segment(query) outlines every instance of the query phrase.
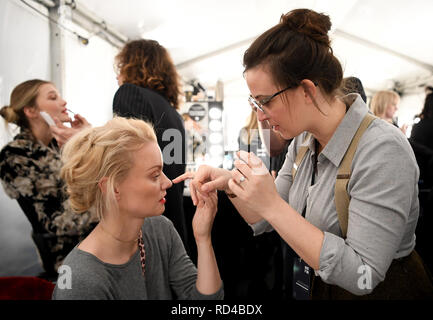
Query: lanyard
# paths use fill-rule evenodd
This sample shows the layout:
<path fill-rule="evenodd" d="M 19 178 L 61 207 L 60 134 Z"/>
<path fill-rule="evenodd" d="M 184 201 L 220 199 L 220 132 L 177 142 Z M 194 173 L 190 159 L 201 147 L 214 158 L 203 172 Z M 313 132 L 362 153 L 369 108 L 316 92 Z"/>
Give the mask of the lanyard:
<path fill-rule="evenodd" d="M 297 300 L 309 300 L 311 296 L 311 286 L 313 274 L 312 268 L 307 265 L 299 256 L 295 254 L 293 262 L 293 274 L 292 293 L 293 297 Z M 315 140 L 315 149 L 313 170 L 312 174 L 311 183 L 311 187 L 315 182 L 315 176 L 317 169 L 317 160 L 318 156 L 317 152 L 319 148 L 317 140 Z M 305 218 L 307 203 L 306 202 L 302 215 Z"/>
<path fill-rule="evenodd" d="M 315 138 L 314 142 L 315 146 L 315 151 L 313 163 L 313 167 L 311 181 L 311 185 L 312 187 L 315 183 L 315 177 L 317 169 L 318 153 L 319 145 L 317 140 Z M 307 201 L 302 212 L 302 217 L 306 218 L 305 217 L 307 205 Z"/>

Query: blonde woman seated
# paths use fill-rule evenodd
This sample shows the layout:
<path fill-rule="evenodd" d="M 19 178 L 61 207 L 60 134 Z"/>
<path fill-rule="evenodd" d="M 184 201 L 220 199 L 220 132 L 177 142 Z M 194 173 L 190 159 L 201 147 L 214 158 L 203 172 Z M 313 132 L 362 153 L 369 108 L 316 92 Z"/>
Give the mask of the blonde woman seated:
<path fill-rule="evenodd" d="M 101 127 L 85 129 L 65 144 L 62 156 L 64 163 L 61 174 L 67 184 L 71 205 L 78 214 L 87 210 L 92 210 L 97 214 L 100 221 L 90 235 L 71 251 L 64 261 L 64 273 L 61 272 L 52 299 L 223 299 L 222 284 L 211 241 L 211 231 L 217 207 L 217 197 L 216 193 L 200 198 L 193 221 L 193 227 L 198 253 L 197 269 L 187 254 L 181 240 L 171 221 L 163 216 L 166 191 L 173 184 L 162 172 L 163 166 L 162 155 L 154 132 L 151 126 L 144 121 L 117 117 Z M 67 278 L 70 274 L 69 284 Z"/>

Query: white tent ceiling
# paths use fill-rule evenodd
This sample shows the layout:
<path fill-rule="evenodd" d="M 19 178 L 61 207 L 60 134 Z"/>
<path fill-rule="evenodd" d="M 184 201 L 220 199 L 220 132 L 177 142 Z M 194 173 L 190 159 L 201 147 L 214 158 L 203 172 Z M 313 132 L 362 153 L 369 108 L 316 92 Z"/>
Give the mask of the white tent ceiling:
<path fill-rule="evenodd" d="M 330 15 L 333 24 L 332 35 L 334 52 L 343 64 L 346 76 L 357 76 L 362 80 L 367 90 L 374 91 L 394 86 L 395 81 L 402 83 L 431 81 L 433 70 L 433 44 L 429 36 L 433 26 L 433 1 L 429 0 L 322 0 L 300 0 L 296 1 L 278 0 L 221 0 L 217 1 L 203 0 L 174 0 L 154 1 L 132 0 L 76 0 L 131 40 L 142 37 L 156 39 L 169 50 L 180 73 L 185 80 L 197 79 L 205 86 L 213 86 L 219 78 L 225 83 L 227 93 L 238 95 L 245 94 L 247 89 L 242 78 L 242 56 L 252 39 L 278 22 L 280 15 L 294 8 L 306 7 Z"/>

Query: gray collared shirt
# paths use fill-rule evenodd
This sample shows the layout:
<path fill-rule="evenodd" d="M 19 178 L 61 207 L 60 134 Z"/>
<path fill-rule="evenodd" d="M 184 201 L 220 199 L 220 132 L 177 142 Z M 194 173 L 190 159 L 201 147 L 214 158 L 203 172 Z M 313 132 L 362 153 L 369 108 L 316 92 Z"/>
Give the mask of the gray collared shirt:
<path fill-rule="evenodd" d="M 419 170 L 411 147 L 406 138 L 398 128 L 380 119 L 374 120 L 362 136 L 352 162 L 352 173 L 347 190 L 350 197 L 347 238 L 343 240 L 334 202 L 334 190 L 338 168 L 358 127 L 369 110 L 358 94 L 349 94 L 344 100 L 350 107 L 331 139 L 318 156 L 315 184 L 311 186 L 311 180 L 315 150 L 313 138 L 304 141 L 307 133 L 302 134 L 294 139 L 289 147 L 285 162 L 275 182 L 280 196 L 300 214 L 306 205 L 306 219 L 325 233 L 320 255 L 320 265 L 316 273 L 326 283 L 337 285 L 357 295 L 368 294 L 383 280 L 393 259 L 407 256 L 415 248 L 415 230 L 419 214 L 418 195 L 418 186 Z M 292 177 L 292 169 L 298 149 L 302 144 L 309 147 L 303 162 L 299 166 L 294 183 Z M 273 229 L 265 220 L 252 225 L 255 235 Z M 370 274 L 372 278 L 365 280 L 361 278 Z"/>

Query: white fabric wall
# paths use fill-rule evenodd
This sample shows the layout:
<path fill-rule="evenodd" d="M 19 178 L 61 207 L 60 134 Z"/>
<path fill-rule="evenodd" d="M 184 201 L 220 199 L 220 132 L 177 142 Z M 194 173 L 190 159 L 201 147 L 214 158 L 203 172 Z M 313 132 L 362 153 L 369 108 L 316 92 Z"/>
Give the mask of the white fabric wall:
<path fill-rule="evenodd" d="M 11 91 L 17 84 L 26 80 L 35 78 L 48 79 L 50 74 L 49 57 L 49 24 L 47 19 L 39 15 L 18 1 L 12 0 L 1 0 L 0 8 L 0 107 L 9 103 Z M 35 248 L 31 239 L 31 226 L 15 200 L 9 199 L 0 186 L 0 276 L 21 275 L 33 275 L 42 271 Z M 13 136 L 15 131 L 6 127 L 4 120 L 0 116 L 0 147 L 8 142 Z M 48 12 L 41 6 L 37 6 L 41 11 Z"/>
<path fill-rule="evenodd" d="M 14 87 L 23 81 L 35 78 L 50 80 L 50 32 L 48 19 L 16 0 L 0 0 L 0 108 L 4 105 L 9 104 L 10 94 Z M 62 95 L 68 103 L 68 108 L 84 116 L 94 126 L 102 125 L 112 117 L 112 99 L 117 88 L 117 84 L 113 67 L 113 61 L 117 50 L 104 40 L 96 36 L 90 38 L 89 44 L 85 46 L 79 43 L 76 36 L 69 32 L 65 31 L 64 65 L 65 81 Z M 31 236 L 31 226 L 15 200 L 9 199 L 0 186 L 0 276 L 38 275 L 42 270 Z M 14 126 L 6 127 L 4 120 L 0 116 L 0 148 L 9 141 L 16 133 Z M 68 28 L 73 30 L 85 37 L 89 36 L 85 31 L 69 23 Z M 48 14 L 46 8 L 34 2 L 28 2 L 43 13 Z"/>
<path fill-rule="evenodd" d="M 225 98 L 224 99 L 224 134 L 225 138 L 224 143 L 225 147 L 225 151 L 235 151 L 239 150 L 238 142 L 237 140 L 241 129 L 245 126 L 251 111 L 251 108 L 248 102 L 249 90 L 244 79 L 241 81 L 237 81 L 226 83 L 224 87 Z"/>
<path fill-rule="evenodd" d="M 89 44 L 85 46 L 79 42 L 76 36 L 70 33 L 65 33 L 65 85 L 63 96 L 68 103 L 67 107 L 73 111 L 82 115 L 94 126 L 99 126 L 105 124 L 108 120 L 112 118 L 112 103 L 114 95 L 118 87 L 115 73 L 113 68 L 114 58 L 118 50 L 101 38 L 94 36 L 89 39 Z M 71 26 L 80 34 L 87 37 L 88 33 L 75 26 Z"/>
<path fill-rule="evenodd" d="M 400 128 L 404 124 L 408 124 L 409 126 L 406 134 L 409 138 L 412 127 L 415 115 L 419 114 L 422 110 L 424 104 L 425 96 L 424 92 L 419 93 L 415 93 L 408 95 L 403 95 L 400 101 L 398 113 L 398 121 Z"/>

